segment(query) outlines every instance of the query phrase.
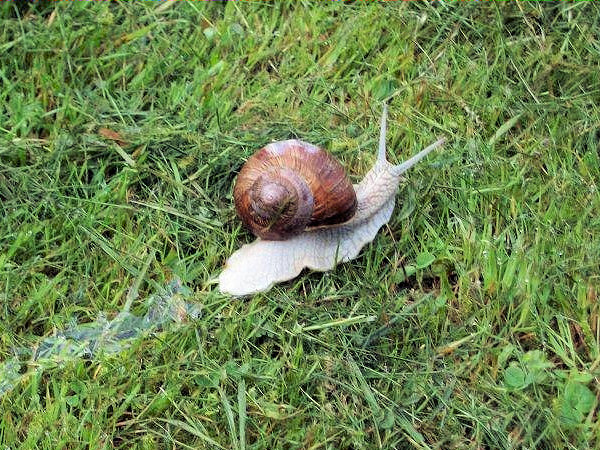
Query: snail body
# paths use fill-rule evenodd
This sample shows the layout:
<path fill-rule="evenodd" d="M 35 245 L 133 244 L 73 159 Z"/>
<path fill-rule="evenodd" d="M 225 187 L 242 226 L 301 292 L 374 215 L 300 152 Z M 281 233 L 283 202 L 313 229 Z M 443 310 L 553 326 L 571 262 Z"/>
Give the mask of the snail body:
<path fill-rule="evenodd" d="M 237 296 L 248 295 L 268 290 L 276 283 L 295 278 L 304 268 L 324 272 L 332 269 L 338 264 L 356 258 L 363 246 L 372 241 L 381 227 L 389 221 L 394 208 L 396 192 L 403 173 L 444 142 L 442 138 L 400 165 L 393 165 L 386 160 L 385 138 L 386 132 L 387 108 L 384 104 L 377 161 L 359 184 L 351 186 L 342 169 L 342 174 L 337 173 L 341 165 L 321 149 L 301 141 L 284 141 L 266 146 L 250 158 L 240 173 L 234 192 L 236 207 L 244 223 L 260 237 L 252 243 L 245 245 L 232 254 L 218 280 L 221 292 Z M 262 169 L 266 174 L 276 166 L 286 170 L 271 172 L 288 176 L 288 169 L 302 165 L 301 173 L 290 177 L 293 181 L 282 181 L 276 177 L 272 185 L 257 173 Z M 322 191 L 314 190 L 308 194 L 302 186 L 290 195 L 291 187 L 299 181 L 295 177 L 304 178 L 308 187 L 323 187 Z M 304 160 L 316 156 L 319 161 L 308 177 L 304 173 L 311 165 Z M 290 207 L 290 202 L 306 199 L 310 209 L 304 204 Z M 277 211 L 273 219 L 265 219 L 263 214 L 268 211 Z M 249 197 L 252 190 L 263 195 L 254 200 Z M 335 162 L 323 172 L 315 169 L 322 168 L 324 162 L 328 163 Z M 277 223 L 279 219 L 291 220 L 292 226 Z M 288 198 L 277 204 L 276 198 Z M 288 152 L 296 155 L 283 157 Z M 321 199 L 322 193 L 330 196 Z M 339 194 L 334 199 L 332 192 Z M 316 179 L 309 178 L 318 173 Z M 270 159 L 275 154 L 276 160 Z"/>

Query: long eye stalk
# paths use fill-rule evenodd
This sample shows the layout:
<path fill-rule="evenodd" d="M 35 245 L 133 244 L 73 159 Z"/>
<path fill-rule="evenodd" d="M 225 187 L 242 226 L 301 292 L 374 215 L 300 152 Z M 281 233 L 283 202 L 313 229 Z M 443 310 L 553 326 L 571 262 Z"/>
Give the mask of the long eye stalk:
<path fill-rule="evenodd" d="M 417 163 L 431 152 L 444 144 L 446 140 L 445 138 L 441 138 L 418 153 L 417 154 L 401 164 L 394 166 L 393 171 L 397 176 L 409 169 Z"/>

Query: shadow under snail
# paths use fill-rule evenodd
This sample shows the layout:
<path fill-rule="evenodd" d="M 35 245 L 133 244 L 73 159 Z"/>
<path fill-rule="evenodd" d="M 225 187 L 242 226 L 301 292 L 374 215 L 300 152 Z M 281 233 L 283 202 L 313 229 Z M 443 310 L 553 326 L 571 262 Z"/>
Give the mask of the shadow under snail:
<path fill-rule="evenodd" d="M 403 173 L 445 142 L 440 139 L 400 165 L 393 165 L 386 160 L 387 105 L 384 105 L 381 121 L 379 145 L 376 162 L 360 183 L 353 186 L 341 164 L 325 151 L 311 144 L 297 140 L 289 140 L 272 143 L 259 150 L 242 167 L 234 187 L 234 199 L 237 212 L 243 223 L 259 238 L 252 243 L 245 245 L 231 255 L 219 277 L 219 288 L 221 292 L 237 296 L 248 295 L 268 290 L 276 283 L 294 278 L 305 268 L 323 272 L 333 269 L 337 264 L 356 258 L 363 246 L 372 241 L 381 227 L 389 221 L 394 207 L 396 193 Z"/>

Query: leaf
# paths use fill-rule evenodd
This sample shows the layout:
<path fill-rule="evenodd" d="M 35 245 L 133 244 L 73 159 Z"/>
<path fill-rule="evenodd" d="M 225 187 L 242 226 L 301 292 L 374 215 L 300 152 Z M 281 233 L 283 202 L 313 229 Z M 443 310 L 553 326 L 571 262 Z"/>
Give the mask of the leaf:
<path fill-rule="evenodd" d="M 402 202 L 401 209 L 396 213 L 398 222 L 402 222 L 412 215 L 416 207 L 416 197 L 414 189 L 405 189 L 406 193 L 404 197 Z"/>
<path fill-rule="evenodd" d="M 544 381 L 548 374 L 547 369 L 554 367 L 554 364 L 548 361 L 545 354 L 539 350 L 534 350 L 526 353 L 521 359 L 522 364 L 524 365 L 528 373 L 528 379 L 532 379 L 530 381 L 538 383 Z"/>
<path fill-rule="evenodd" d="M 515 348 L 512 344 L 508 344 L 503 348 L 498 357 L 498 366 L 503 368 L 505 364 L 508 359 L 512 354 Z"/>
<path fill-rule="evenodd" d="M 224 60 L 220 60 L 212 66 L 207 72 L 207 75 L 210 77 L 214 76 L 220 73 L 225 66 L 226 64 Z"/>
<path fill-rule="evenodd" d="M 124 141 L 120 134 L 117 132 L 113 130 L 106 128 L 101 128 L 98 130 L 98 134 L 107 139 L 120 142 L 123 143 Z"/>
<path fill-rule="evenodd" d="M 517 123 L 523 113 L 521 113 L 508 120 L 502 125 L 498 129 L 492 138 L 488 142 L 488 146 L 492 146 Z"/>
<path fill-rule="evenodd" d="M 512 286 L 517 265 L 520 261 L 516 255 L 509 258 L 508 262 L 506 262 L 505 267 L 504 274 L 501 282 L 504 289 L 507 290 Z"/>
<path fill-rule="evenodd" d="M 582 423 L 595 402 L 595 397 L 591 390 L 583 384 L 569 380 L 565 386 L 565 390 L 562 397 L 559 416 L 562 423 L 566 425 L 576 425 Z"/>
<path fill-rule="evenodd" d="M 376 80 L 373 82 L 371 90 L 373 95 L 378 101 L 382 101 L 391 96 L 395 92 L 398 87 L 397 83 L 394 79 L 388 78 L 384 78 L 382 79 Z"/>
<path fill-rule="evenodd" d="M 435 260 L 436 259 L 434 255 L 428 252 L 423 252 L 416 256 L 416 265 L 418 269 L 422 269 L 427 267 L 432 264 Z"/>
<path fill-rule="evenodd" d="M 219 372 L 212 372 L 207 374 L 201 374 L 197 375 L 193 378 L 194 382 L 197 386 L 202 387 L 212 388 L 217 387 L 219 378 Z"/>
<path fill-rule="evenodd" d="M 151 414 L 159 415 L 170 406 L 170 400 L 167 394 L 163 392 L 158 392 L 149 405 L 147 411 Z"/>
<path fill-rule="evenodd" d="M 209 41 L 214 39 L 213 38 L 217 35 L 217 31 L 215 28 L 211 27 L 208 27 L 204 29 L 203 32 L 205 36 Z"/>
<path fill-rule="evenodd" d="M 219 386 L 218 390 L 220 395 L 221 400 L 229 426 L 229 433 L 232 444 L 232 448 L 238 448 L 238 444 L 239 442 L 236 433 L 235 420 L 233 416 L 233 411 L 230 404 L 228 399 L 223 389 Z"/>
<path fill-rule="evenodd" d="M 277 420 L 283 420 L 289 417 L 290 413 L 293 412 L 293 408 L 291 406 L 283 404 L 278 404 L 270 402 L 264 401 L 259 401 L 257 403 L 261 410 L 261 413 L 266 417 Z"/>
<path fill-rule="evenodd" d="M 407 265 L 398 269 L 398 270 L 395 275 L 394 280 L 395 283 L 400 283 L 404 282 L 407 278 L 412 276 L 416 273 L 417 269 L 414 265 Z"/>
<path fill-rule="evenodd" d="M 240 449 L 245 450 L 246 446 L 245 434 L 246 426 L 246 418 L 247 414 L 246 407 L 246 386 L 243 377 L 238 384 L 238 391 L 237 395 L 238 399 L 238 405 L 239 427 L 239 441 Z"/>
<path fill-rule="evenodd" d="M 504 375 L 504 383 L 507 388 L 515 390 L 524 388 L 528 384 L 526 380 L 526 375 L 524 371 L 519 367 L 515 365 L 511 365 L 505 370 Z"/>
<path fill-rule="evenodd" d="M 224 367 L 226 374 L 236 380 L 238 380 L 242 377 L 249 375 L 250 368 L 249 364 L 245 364 L 238 366 L 234 361 L 230 360 L 225 363 Z"/>
<path fill-rule="evenodd" d="M 586 372 L 581 373 L 576 371 L 574 371 L 568 375 L 571 381 L 577 382 L 581 383 L 586 384 L 592 381 L 595 378 L 589 373 L 584 373 Z"/>
<path fill-rule="evenodd" d="M 411 422 L 404 417 L 398 417 L 398 422 L 400 427 L 406 431 L 414 441 L 420 444 L 425 444 L 425 440 L 423 436 L 420 432 L 415 429 Z"/>
<path fill-rule="evenodd" d="M 117 39 L 114 44 L 116 48 L 117 47 L 123 44 L 143 37 L 149 33 L 159 22 L 157 21 L 146 26 L 124 35 Z"/>
<path fill-rule="evenodd" d="M 383 430 L 387 429 L 391 429 L 394 425 L 395 421 L 395 416 L 394 412 L 390 409 L 386 408 L 382 419 L 379 424 L 379 428 L 383 429 Z"/>
<path fill-rule="evenodd" d="M 233 23 L 229 28 L 230 33 L 237 35 L 243 38 L 245 33 L 243 27 L 238 23 Z"/>
<path fill-rule="evenodd" d="M 538 350 L 533 350 L 524 354 L 522 358 L 522 362 L 531 370 L 542 370 L 554 367 L 553 363 L 549 362 L 546 358 L 546 355 L 542 351 Z"/>
<path fill-rule="evenodd" d="M 158 418 L 158 420 L 162 421 L 186 431 L 191 434 L 205 441 L 209 444 L 216 448 L 222 449 L 223 447 L 211 438 L 202 430 L 199 428 L 203 425 L 200 423 L 187 423 L 179 420 Z"/>
<path fill-rule="evenodd" d="M 434 303 L 433 303 L 436 308 L 436 310 L 440 308 L 445 306 L 447 302 L 447 297 L 446 295 L 442 293 L 435 299 Z"/>
<path fill-rule="evenodd" d="M 66 396 L 66 400 L 67 404 L 73 407 L 75 407 L 79 405 L 79 396 L 77 395 L 72 395 L 67 397 Z"/>
<path fill-rule="evenodd" d="M 313 331 L 325 329 L 333 327 L 343 327 L 351 325 L 364 323 L 373 322 L 377 320 L 377 316 L 358 315 L 353 317 L 344 318 L 320 324 L 313 325 L 305 327 L 300 327 L 300 331 Z"/>

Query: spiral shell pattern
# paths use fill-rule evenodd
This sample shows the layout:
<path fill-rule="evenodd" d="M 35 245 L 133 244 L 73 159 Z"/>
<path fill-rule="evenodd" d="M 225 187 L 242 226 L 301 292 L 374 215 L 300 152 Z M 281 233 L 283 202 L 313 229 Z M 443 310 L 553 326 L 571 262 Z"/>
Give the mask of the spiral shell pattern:
<path fill-rule="evenodd" d="M 267 145 L 250 157 L 241 170 L 234 188 L 234 198 L 236 209 L 244 224 L 256 235 L 265 240 L 283 240 L 300 233 L 306 228 L 326 226 L 346 222 L 354 215 L 357 205 L 356 193 L 342 165 L 326 151 L 309 143 L 297 140 L 286 140 Z"/>

